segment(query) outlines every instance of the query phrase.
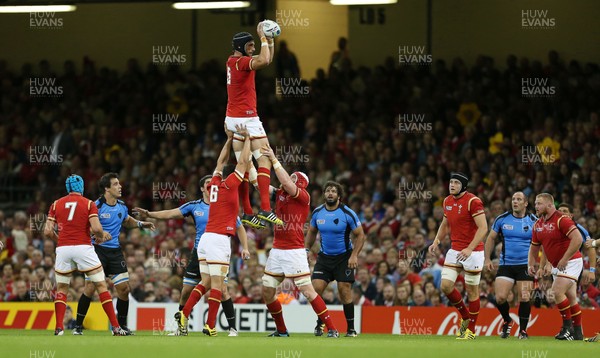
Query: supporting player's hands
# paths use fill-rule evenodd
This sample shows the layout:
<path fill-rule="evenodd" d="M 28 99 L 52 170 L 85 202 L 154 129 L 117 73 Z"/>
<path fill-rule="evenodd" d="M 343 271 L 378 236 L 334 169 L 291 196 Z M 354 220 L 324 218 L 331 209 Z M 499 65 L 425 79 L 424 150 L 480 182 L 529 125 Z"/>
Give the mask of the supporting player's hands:
<path fill-rule="evenodd" d="M 245 138 L 247 138 L 249 135 L 249 133 L 246 126 L 242 124 L 240 125 L 236 125 L 236 131 L 237 133 Z"/>
<path fill-rule="evenodd" d="M 226 134 L 228 139 L 232 139 L 234 134 L 234 133 L 227 128 L 227 124 L 225 122 L 224 124 L 224 130 Z"/>
<path fill-rule="evenodd" d="M 541 269 L 536 272 L 535 266 L 528 266 L 527 272 L 529 276 L 534 277 L 541 277 L 540 274 L 542 270 Z"/>
<path fill-rule="evenodd" d="M 472 253 L 473 250 L 469 249 L 470 248 L 466 248 L 462 250 L 461 250 L 459 254 L 457 256 L 457 260 L 460 261 L 464 261 L 468 259 Z"/>
<path fill-rule="evenodd" d="M 564 257 L 558 262 L 557 266 L 556 266 L 559 271 L 564 271 L 566 269 L 568 262 L 568 258 L 564 258 Z"/>
<path fill-rule="evenodd" d="M 250 254 L 248 249 L 243 249 L 241 255 L 243 260 L 248 260 L 250 258 Z"/>
<path fill-rule="evenodd" d="M 276 158 L 274 153 L 271 147 L 267 144 L 267 145 L 262 146 L 261 151 L 262 154 L 267 157 L 272 161 Z"/>
<path fill-rule="evenodd" d="M 542 267 L 540 267 L 541 272 L 541 276 L 547 276 L 551 274 L 552 270 L 552 264 L 551 266 L 550 262 L 546 262 L 546 264 Z"/>
<path fill-rule="evenodd" d="M 144 220 L 148 218 L 149 216 L 149 211 L 145 209 L 137 207 L 136 207 L 132 209 L 133 214 L 138 216 L 140 218 L 138 219 Z"/>

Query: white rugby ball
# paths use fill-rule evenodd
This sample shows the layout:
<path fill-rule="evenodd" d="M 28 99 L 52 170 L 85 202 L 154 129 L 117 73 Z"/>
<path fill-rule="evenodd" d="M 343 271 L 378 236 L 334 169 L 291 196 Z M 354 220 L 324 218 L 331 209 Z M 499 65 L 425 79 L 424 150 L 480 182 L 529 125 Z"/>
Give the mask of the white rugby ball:
<path fill-rule="evenodd" d="M 264 20 L 263 23 L 263 29 L 265 36 L 272 38 L 278 37 L 281 33 L 281 29 L 279 25 L 274 21 L 270 20 Z"/>

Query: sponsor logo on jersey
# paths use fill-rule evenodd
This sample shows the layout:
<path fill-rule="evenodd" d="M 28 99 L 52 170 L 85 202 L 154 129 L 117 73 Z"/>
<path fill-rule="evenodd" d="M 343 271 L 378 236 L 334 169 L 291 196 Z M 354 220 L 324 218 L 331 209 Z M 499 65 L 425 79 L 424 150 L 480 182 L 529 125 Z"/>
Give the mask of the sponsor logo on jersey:
<path fill-rule="evenodd" d="M 514 229 L 513 225 L 507 224 L 503 224 L 502 228 L 505 230 L 512 230 Z"/>
<path fill-rule="evenodd" d="M 452 211 L 450 210 L 452 210 L 452 206 L 446 206 L 446 210 Z"/>
<path fill-rule="evenodd" d="M 323 219 L 319 219 L 316 221 L 318 225 L 322 225 L 325 224 L 325 220 Z"/>
<path fill-rule="evenodd" d="M 197 216 L 203 217 L 204 215 L 204 211 L 194 211 L 194 215 Z"/>
<path fill-rule="evenodd" d="M 110 219 L 111 216 L 110 213 L 103 213 L 99 215 L 101 216 L 100 217 L 103 219 Z"/>
<path fill-rule="evenodd" d="M 235 229 L 232 227 L 226 227 L 227 232 L 228 231 L 233 230 Z"/>

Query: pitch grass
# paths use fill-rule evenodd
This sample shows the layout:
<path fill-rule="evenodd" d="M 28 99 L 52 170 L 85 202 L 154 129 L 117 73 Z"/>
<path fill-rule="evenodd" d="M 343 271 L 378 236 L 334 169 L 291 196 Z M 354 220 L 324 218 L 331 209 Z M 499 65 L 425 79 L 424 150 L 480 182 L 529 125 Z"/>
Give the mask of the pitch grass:
<path fill-rule="evenodd" d="M 0 357 L 47 358 L 70 358 L 74 357 L 91 358 L 135 357 L 182 358 L 194 357 L 211 358 L 221 357 L 294 358 L 309 358 L 313 357 L 342 358 L 356 357 L 365 358 L 395 357 L 452 357 L 463 358 L 467 357 L 488 358 L 496 357 L 533 358 L 561 357 L 572 358 L 600 356 L 600 343 L 570 342 L 557 341 L 548 337 L 532 337 L 524 342 L 512 337 L 504 341 L 498 337 L 479 337 L 474 341 L 456 341 L 454 337 L 421 335 L 403 336 L 366 334 L 353 338 L 341 337 L 337 339 L 329 339 L 325 337 L 315 337 L 311 334 L 293 334 L 288 338 L 268 338 L 263 333 L 243 333 L 238 337 L 228 337 L 226 333 L 221 331 L 218 337 L 207 337 L 198 332 L 186 337 L 167 336 L 162 332 L 141 331 L 130 337 L 112 337 L 109 332 L 84 331 L 84 336 L 72 336 L 70 331 L 66 331 L 64 336 L 54 337 L 51 331 L 0 330 Z"/>

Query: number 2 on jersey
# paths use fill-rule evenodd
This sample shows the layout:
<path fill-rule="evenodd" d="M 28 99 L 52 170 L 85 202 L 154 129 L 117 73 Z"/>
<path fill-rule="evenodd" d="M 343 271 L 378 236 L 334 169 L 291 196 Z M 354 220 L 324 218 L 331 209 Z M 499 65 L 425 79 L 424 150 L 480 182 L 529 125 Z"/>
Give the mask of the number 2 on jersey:
<path fill-rule="evenodd" d="M 68 209 L 70 209 L 67 221 L 72 221 L 77 204 L 77 202 L 66 202 L 65 204 L 65 208 Z"/>
<path fill-rule="evenodd" d="M 218 194 L 218 186 L 214 185 L 212 185 L 210 190 L 210 194 L 209 199 L 210 203 L 212 203 L 217 202 Z"/>

